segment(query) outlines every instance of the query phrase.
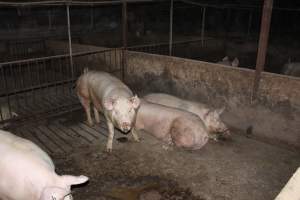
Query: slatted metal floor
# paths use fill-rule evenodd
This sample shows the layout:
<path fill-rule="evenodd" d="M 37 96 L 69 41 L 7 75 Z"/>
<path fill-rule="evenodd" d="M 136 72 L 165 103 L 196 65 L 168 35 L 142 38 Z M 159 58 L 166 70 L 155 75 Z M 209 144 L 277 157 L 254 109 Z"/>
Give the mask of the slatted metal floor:
<path fill-rule="evenodd" d="M 44 119 L 28 122 L 25 124 L 9 129 L 8 130 L 17 135 L 32 141 L 38 145 L 49 154 L 55 154 L 68 153 L 73 151 L 81 147 L 93 145 L 99 145 L 99 144 L 107 141 L 108 132 L 104 116 L 100 115 L 101 117 L 101 122 L 91 127 L 85 122 L 85 113 L 81 110 L 80 110 L 62 115 Z M 114 139 L 125 136 L 121 132 L 115 129 L 115 135 Z M 105 146 L 103 146 L 103 150 L 105 150 Z"/>

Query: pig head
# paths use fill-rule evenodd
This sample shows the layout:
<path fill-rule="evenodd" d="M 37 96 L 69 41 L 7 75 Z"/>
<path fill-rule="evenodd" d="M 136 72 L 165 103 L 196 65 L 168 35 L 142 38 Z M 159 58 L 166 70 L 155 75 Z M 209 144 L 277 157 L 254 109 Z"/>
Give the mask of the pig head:
<path fill-rule="evenodd" d="M 104 99 L 103 103 L 105 112 L 109 119 L 111 119 L 112 123 L 123 132 L 127 132 L 131 129 L 135 122 L 136 113 L 136 109 L 139 107 L 140 101 L 138 97 L 134 96 L 129 98 L 120 97 L 110 98 Z"/>
<path fill-rule="evenodd" d="M 234 67 L 238 67 L 239 65 L 239 60 L 238 58 L 234 58 L 233 61 L 230 61 L 229 57 L 227 56 L 226 56 L 220 61 L 216 63 L 221 64 Z"/>
<path fill-rule="evenodd" d="M 1 156 L 0 163 L 0 199 L 5 200 L 22 200 L 26 199 L 35 200 L 50 200 L 54 199 L 61 200 L 71 200 L 72 196 L 70 195 L 71 189 L 71 185 L 75 185 L 83 183 L 89 179 L 85 176 L 59 175 L 56 174 L 54 165 L 50 157 L 36 145 L 30 141 L 19 137 L 5 131 L 0 131 L 0 152 Z"/>
<path fill-rule="evenodd" d="M 300 77 L 300 62 L 291 62 L 291 59 L 289 59 L 287 63 L 283 66 L 282 70 L 282 74 L 293 76 Z"/>

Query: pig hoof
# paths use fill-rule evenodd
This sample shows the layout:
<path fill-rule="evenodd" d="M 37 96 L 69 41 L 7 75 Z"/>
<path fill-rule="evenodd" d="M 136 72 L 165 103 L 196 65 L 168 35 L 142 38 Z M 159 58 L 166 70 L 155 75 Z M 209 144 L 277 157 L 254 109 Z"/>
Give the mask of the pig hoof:
<path fill-rule="evenodd" d="M 88 122 L 88 121 L 85 123 L 89 125 L 87 126 L 93 127 L 94 125 L 94 123 L 92 122 Z"/>
<path fill-rule="evenodd" d="M 112 148 L 106 148 L 106 152 L 108 153 L 112 153 Z"/>
<path fill-rule="evenodd" d="M 167 151 L 172 150 L 173 150 L 173 147 L 169 145 L 162 145 L 162 148 Z"/>
<path fill-rule="evenodd" d="M 218 136 L 214 134 L 215 135 L 209 135 L 209 138 L 216 142 L 219 142 L 219 140 Z"/>

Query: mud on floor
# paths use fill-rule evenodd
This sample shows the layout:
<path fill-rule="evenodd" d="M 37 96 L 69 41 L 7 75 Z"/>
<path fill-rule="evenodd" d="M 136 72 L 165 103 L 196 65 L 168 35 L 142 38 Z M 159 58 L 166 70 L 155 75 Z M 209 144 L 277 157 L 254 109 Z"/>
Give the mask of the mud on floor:
<path fill-rule="evenodd" d="M 112 155 L 104 152 L 107 139 L 107 128 L 104 121 L 90 128 L 84 121 L 82 111 L 77 115 L 55 117 L 44 122 L 29 124 L 10 131 L 32 140 L 38 144 L 51 155 L 56 165 L 57 173 L 62 174 L 87 175 L 90 179 L 89 183 L 83 186 L 74 188 L 74 199 L 99 200 L 109 200 L 114 199 L 119 200 L 176 199 L 231 200 L 261 200 L 274 199 L 279 192 L 300 164 L 300 152 L 293 152 L 249 138 L 237 134 L 233 134 L 232 140 L 217 142 L 210 141 L 202 150 L 190 151 L 174 148 L 167 149 L 156 139 L 145 133 L 140 133 L 142 140 L 139 144 L 132 141 L 130 135 L 123 135 L 116 131 Z M 119 137 L 129 137 L 127 141 L 117 142 Z"/>
<path fill-rule="evenodd" d="M 203 200 L 205 199 L 194 195 L 188 187 L 181 186 L 179 183 L 164 175 L 153 173 L 140 167 L 133 162 L 128 161 L 134 159 L 133 155 L 122 153 L 118 150 L 110 154 L 104 152 L 98 148 L 89 148 L 80 153 L 76 153 L 70 156 L 57 156 L 54 158 L 56 162 L 57 172 L 60 174 L 76 174 L 81 173 L 90 177 L 89 183 L 78 188 L 74 188 L 73 191 L 76 191 L 73 194 L 74 199 L 99 200 L 164 200 L 183 200 L 187 199 L 194 200 Z M 127 158 L 130 160 L 123 160 Z"/>

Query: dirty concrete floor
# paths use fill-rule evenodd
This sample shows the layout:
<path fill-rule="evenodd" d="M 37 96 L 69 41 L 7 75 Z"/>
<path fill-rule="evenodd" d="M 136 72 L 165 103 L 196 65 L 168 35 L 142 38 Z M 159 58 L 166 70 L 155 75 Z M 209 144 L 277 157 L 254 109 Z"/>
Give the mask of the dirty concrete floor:
<path fill-rule="evenodd" d="M 101 126 L 97 125 L 91 130 L 95 136 L 98 129 L 101 136 L 90 137 L 91 143 L 76 143 L 77 139 L 75 138 L 73 144 L 69 147 L 69 151 L 50 153 L 56 165 L 57 172 L 61 174 L 83 174 L 90 177 L 89 183 L 83 186 L 74 188 L 74 199 L 98 200 L 111 199 L 122 199 L 126 200 L 137 199 L 192 199 L 215 200 L 262 200 L 273 199 L 285 184 L 300 164 L 300 153 L 290 151 L 236 134 L 234 134 L 232 140 L 218 142 L 210 141 L 202 150 L 190 151 L 174 148 L 165 149 L 163 144 L 148 134 L 141 132 L 142 142 L 134 143 L 129 135 L 116 134 L 116 138 L 124 136 L 129 138 L 129 141 L 123 143 L 115 140 L 113 146 L 113 151 L 110 155 L 104 152 L 106 139 L 101 132 L 107 132 L 104 121 Z M 40 137 L 39 142 L 43 138 L 37 133 L 50 127 L 53 134 L 56 130 L 52 125 L 60 123 L 56 141 L 61 142 L 58 137 L 62 137 L 69 141 L 67 136 L 63 136 L 62 128 L 76 130 L 80 133 L 85 130 L 90 130 L 82 125 L 82 117 L 77 118 L 73 116 L 70 121 L 67 115 L 44 122 L 45 126 L 34 126 L 40 129 L 35 131 L 36 136 Z M 136 198 L 145 188 L 149 192 L 148 197 Z M 17 133 L 22 129 L 22 136 L 26 138 L 28 134 L 20 127 L 14 130 Z M 80 125 L 80 131 L 75 128 Z M 25 129 L 30 130 L 30 126 Z"/>

